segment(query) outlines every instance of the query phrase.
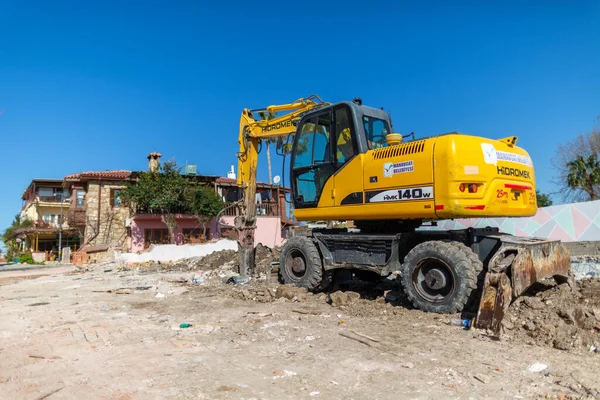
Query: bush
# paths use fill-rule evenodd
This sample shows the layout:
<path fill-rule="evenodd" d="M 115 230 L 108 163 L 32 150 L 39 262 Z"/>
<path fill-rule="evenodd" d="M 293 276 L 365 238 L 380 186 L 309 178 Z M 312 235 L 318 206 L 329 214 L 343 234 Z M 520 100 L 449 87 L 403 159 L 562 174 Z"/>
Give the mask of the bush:
<path fill-rule="evenodd" d="M 26 254 L 21 254 L 19 257 L 19 262 L 21 263 L 32 264 L 36 264 L 36 263 L 33 259 L 32 255 L 30 254 L 24 253 Z"/>

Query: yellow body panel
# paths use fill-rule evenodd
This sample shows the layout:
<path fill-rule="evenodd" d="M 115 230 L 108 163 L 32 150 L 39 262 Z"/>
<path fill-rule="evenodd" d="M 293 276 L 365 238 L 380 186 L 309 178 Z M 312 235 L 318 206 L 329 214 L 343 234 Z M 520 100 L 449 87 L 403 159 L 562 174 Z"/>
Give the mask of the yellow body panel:
<path fill-rule="evenodd" d="M 451 134 L 405 143 L 381 149 L 371 150 L 355 157 L 332 176 L 325 184 L 317 207 L 296 209 L 294 213 L 297 220 L 374 220 L 397 219 L 435 219 L 440 218 L 530 216 L 536 213 L 535 184 L 533 166 L 526 151 L 512 144 L 510 140 L 492 140 L 468 135 Z M 353 193 L 363 200 L 349 203 L 345 202 Z M 476 185 L 476 192 L 470 193 L 468 188 Z M 462 183 L 464 191 L 459 190 Z"/>
<path fill-rule="evenodd" d="M 435 154 L 436 205 L 444 210 L 437 210 L 438 218 L 511 216 L 512 217 L 531 216 L 537 212 L 535 193 L 535 179 L 533 165 L 527 152 L 523 149 L 501 140 L 494 140 L 465 135 L 447 135 L 436 138 Z M 464 183 L 478 183 L 477 193 L 459 192 L 459 184 Z"/>

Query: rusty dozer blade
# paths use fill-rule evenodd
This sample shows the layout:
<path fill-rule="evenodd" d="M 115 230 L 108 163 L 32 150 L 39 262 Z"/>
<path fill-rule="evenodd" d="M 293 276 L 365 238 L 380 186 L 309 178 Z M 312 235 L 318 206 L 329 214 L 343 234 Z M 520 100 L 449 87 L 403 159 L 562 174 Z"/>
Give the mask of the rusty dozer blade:
<path fill-rule="evenodd" d="M 500 234 L 498 235 L 489 235 L 488 237 L 497 239 L 501 244 L 488 263 L 488 270 L 485 276 L 478 312 L 474 326 L 478 328 L 491 330 L 495 335 L 499 335 L 502 320 L 512 300 L 516 299 L 535 283 L 553 277 L 557 283 L 568 283 L 574 287 L 569 251 L 560 241 L 556 241 L 536 238 L 526 238 Z"/>

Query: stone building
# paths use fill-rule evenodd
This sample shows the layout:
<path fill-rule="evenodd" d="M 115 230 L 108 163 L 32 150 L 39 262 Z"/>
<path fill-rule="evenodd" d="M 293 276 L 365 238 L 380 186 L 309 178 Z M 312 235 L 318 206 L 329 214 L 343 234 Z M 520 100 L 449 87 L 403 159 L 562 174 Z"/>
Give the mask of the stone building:
<path fill-rule="evenodd" d="M 67 175 L 63 182 L 63 188 L 71 193 L 71 199 L 67 215 L 68 225 L 79 230 L 82 240 L 82 246 L 99 250 L 105 250 L 109 248 L 127 251 L 128 245 L 128 231 L 126 223 L 130 217 L 128 208 L 122 205 L 118 194 L 131 180 L 131 171 L 123 170 L 110 170 L 106 171 L 90 171 Z"/>

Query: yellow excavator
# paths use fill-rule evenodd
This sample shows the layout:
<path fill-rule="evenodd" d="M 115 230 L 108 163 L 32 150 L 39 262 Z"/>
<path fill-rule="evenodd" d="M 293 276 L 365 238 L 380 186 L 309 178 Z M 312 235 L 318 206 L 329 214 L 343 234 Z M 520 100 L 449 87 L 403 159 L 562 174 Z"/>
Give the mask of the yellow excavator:
<path fill-rule="evenodd" d="M 501 320 L 511 301 L 526 291 L 533 283 L 549 278 L 573 284 L 568 250 L 559 241 L 518 237 L 502 233 L 496 228 L 486 228 L 440 231 L 422 227 L 424 221 L 431 222 L 439 219 L 532 216 L 537 212 L 534 169 L 529 153 L 516 145 L 517 137 L 512 136 L 496 140 L 453 132 L 421 139 L 394 133 L 389 112 L 364 105 L 360 99 L 330 104 L 313 95 L 287 104 L 270 106 L 262 109 L 244 109 L 240 119 L 238 165 L 238 184 L 242 190 L 241 212 L 235 223 L 240 249 L 240 272 L 246 276 L 254 266 L 254 234 L 256 227 L 255 200 L 258 156 L 262 140 L 279 138 L 278 147 L 285 149 L 291 158 L 289 174 L 294 215 L 297 221 L 353 221 L 353 228 L 314 229 L 289 237 L 282 248 L 279 269 L 280 281 L 316 291 L 325 289 L 331 282 L 335 269 L 350 269 L 375 273 L 383 277 L 397 273 L 408 298 L 415 307 L 429 312 L 446 313 L 462 312 L 474 316 L 474 326 L 499 332 Z M 271 119 L 263 118 L 265 114 L 276 115 Z"/>

